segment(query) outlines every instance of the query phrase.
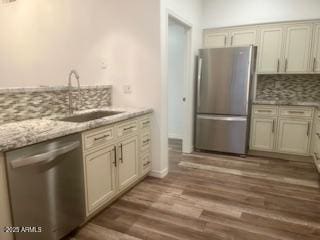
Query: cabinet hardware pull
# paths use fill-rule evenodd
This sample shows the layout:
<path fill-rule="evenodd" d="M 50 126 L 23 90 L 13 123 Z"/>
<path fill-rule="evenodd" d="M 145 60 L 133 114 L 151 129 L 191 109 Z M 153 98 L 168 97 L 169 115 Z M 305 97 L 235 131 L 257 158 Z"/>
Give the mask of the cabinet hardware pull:
<path fill-rule="evenodd" d="M 314 56 L 313 67 L 313 72 L 315 72 L 316 66 L 316 60 L 317 60 Z"/>
<path fill-rule="evenodd" d="M 117 150 L 115 145 L 113 150 L 114 152 L 114 162 L 113 163 L 116 168 L 117 166 Z"/>
<path fill-rule="evenodd" d="M 277 71 L 279 74 L 280 68 L 280 59 L 278 59 L 277 64 Z"/>
<path fill-rule="evenodd" d="M 316 134 L 320 140 L 320 133 L 316 133 Z"/>
<path fill-rule="evenodd" d="M 224 41 L 224 46 L 228 45 L 227 44 L 227 36 L 225 36 Z"/>
<path fill-rule="evenodd" d="M 271 110 L 259 110 L 257 111 L 264 112 L 271 112 Z"/>
<path fill-rule="evenodd" d="M 231 36 L 231 46 L 233 46 L 233 37 L 235 36 Z"/>
<path fill-rule="evenodd" d="M 315 151 L 314 154 L 316 158 L 316 160 L 320 160 L 320 159 L 317 153 Z"/>
<path fill-rule="evenodd" d="M 275 131 L 275 120 L 273 120 L 272 127 L 272 133 L 276 132 Z"/>
<path fill-rule="evenodd" d="M 95 138 L 94 137 L 94 141 L 102 140 L 103 139 L 110 136 L 111 135 L 103 135 L 103 136 Z"/>
<path fill-rule="evenodd" d="M 123 162 L 123 144 L 120 144 L 120 148 L 121 156 L 119 158 L 122 164 Z"/>
<path fill-rule="evenodd" d="M 288 59 L 286 57 L 285 62 L 285 72 L 287 72 L 288 63 Z"/>
<path fill-rule="evenodd" d="M 308 138 L 310 134 L 310 123 L 308 121 L 307 134 Z"/>
<path fill-rule="evenodd" d="M 144 140 L 143 143 L 144 144 L 151 142 L 150 141 L 150 139 L 146 139 L 148 140 Z"/>
<path fill-rule="evenodd" d="M 146 125 L 150 123 L 150 121 L 145 121 L 147 122 L 143 122 L 143 125 Z"/>
<path fill-rule="evenodd" d="M 135 128 L 135 126 L 131 126 L 131 127 L 124 128 L 124 131 L 130 130 L 134 128 Z"/>
<path fill-rule="evenodd" d="M 304 114 L 304 112 L 302 111 L 288 111 L 289 113 L 294 114 Z"/>
<path fill-rule="evenodd" d="M 143 164 L 144 167 L 150 164 L 152 162 L 148 161 L 147 163 Z"/>

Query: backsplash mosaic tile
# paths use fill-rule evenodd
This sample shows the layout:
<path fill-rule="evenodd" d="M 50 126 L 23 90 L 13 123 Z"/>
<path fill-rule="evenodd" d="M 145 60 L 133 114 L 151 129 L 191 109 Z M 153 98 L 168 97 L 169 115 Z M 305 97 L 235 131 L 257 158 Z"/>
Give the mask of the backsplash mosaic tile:
<path fill-rule="evenodd" d="M 284 75 L 286 74 L 280 75 L 259 75 L 257 81 L 256 100 L 275 101 L 287 101 L 316 102 L 320 102 L 320 75 L 313 74 L 309 74 Z"/>
<path fill-rule="evenodd" d="M 69 109 L 68 92 L 68 87 L 45 87 L 43 88 L 21 89 L 0 89 L 0 124 L 44 117 L 56 114 L 67 114 Z M 93 87 L 81 87 L 81 103 L 79 106 L 79 110 L 85 110 L 95 108 L 99 108 L 111 106 L 112 89 L 111 86 L 101 86 Z M 72 93 L 75 105 L 77 102 L 78 94 L 75 88 Z"/>

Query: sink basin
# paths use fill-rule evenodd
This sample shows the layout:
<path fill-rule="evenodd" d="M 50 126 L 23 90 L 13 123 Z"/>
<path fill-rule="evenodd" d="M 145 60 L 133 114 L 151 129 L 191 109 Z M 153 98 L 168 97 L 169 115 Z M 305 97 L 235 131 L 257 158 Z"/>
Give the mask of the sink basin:
<path fill-rule="evenodd" d="M 69 116 L 61 119 L 59 119 L 59 121 L 72 122 L 86 122 L 102 118 L 107 116 L 111 116 L 119 114 L 124 112 L 114 111 L 98 111 L 96 112 L 86 113 L 82 114 Z"/>

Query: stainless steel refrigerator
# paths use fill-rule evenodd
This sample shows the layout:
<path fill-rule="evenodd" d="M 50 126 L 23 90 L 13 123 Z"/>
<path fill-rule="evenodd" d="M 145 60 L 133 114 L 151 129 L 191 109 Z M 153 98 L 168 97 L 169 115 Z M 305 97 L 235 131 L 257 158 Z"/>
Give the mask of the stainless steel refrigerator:
<path fill-rule="evenodd" d="M 249 47 L 226 48 L 212 49 L 201 49 L 199 53 L 196 106 L 196 116 L 195 123 L 196 127 L 195 140 L 195 147 L 199 150 L 206 150 L 240 154 L 246 154 L 248 149 L 249 127 L 250 117 L 251 85 L 255 69 L 256 47 L 251 46 Z"/>

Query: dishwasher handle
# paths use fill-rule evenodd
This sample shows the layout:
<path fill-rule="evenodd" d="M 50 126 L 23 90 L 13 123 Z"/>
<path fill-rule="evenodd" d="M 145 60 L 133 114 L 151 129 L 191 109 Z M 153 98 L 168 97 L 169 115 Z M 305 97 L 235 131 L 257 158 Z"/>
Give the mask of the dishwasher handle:
<path fill-rule="evenodd" d="M 24 158 L 21 158 L 11 161 L 11 164 L 12 168 L 19 168 L 44 163 L 49 163 L 56 159 L 56 158 L 73 150 L 79 147 L 80 145 L 80 141 L 76 141 L 68 144 L 60 148 L 49 151 L 48 152 L 39 154 Z"/>

